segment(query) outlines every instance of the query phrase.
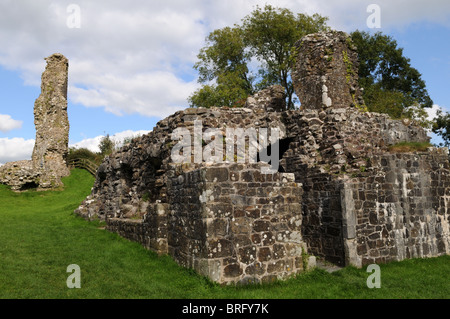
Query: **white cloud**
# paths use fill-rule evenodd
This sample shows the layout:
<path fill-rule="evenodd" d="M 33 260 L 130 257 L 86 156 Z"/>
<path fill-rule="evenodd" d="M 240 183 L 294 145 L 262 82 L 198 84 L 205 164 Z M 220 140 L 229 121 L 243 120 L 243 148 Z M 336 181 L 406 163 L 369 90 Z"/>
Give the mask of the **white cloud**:
<path fill-rule="evenodd" d="M 205 26 L 201 23 L 203 14 L 195 2 L 166 1 L 162 3 L 139 1 L 129 3 L 117 1 L 76 1 L 81 10 L 81 29 L 68 29 L 66 22 L 68 15 L 66 9 L 70 2 L 43 0 L 38 2 L 25 0 L 21 1 L 0 1 L 0 38 L 5 45 L 0 48 L 0 63 L 7 68 L 21 70 L 26 84 L 40 85 L 40 76 L 45 66 L 44 58 L 58 51 L 69 58 L 69 98 L 75 102 L 91 107 L 103 107 L 108 111 L 118 114 L 123 112 L 162 117 L 187 105 L 186 99 L 195 89 L 197 85 L 192 65 L 207 33 Z"/>
<path fill-rule="evenodd" d="M 390 0 L 343 0 L 339 1 L 329 0 L 320 1 L 298 0 L 295 5 L 293 1 L 283 1 L 289 9 L 303 8 L 306 13 L 310 14 L 317 13 L 330 18 L 329 23 L 333 28 L 345 31 L 350 32 L 356 29 L 362 29 L 367 30 L 367 19 L 373 12 L 367 12 L 368 5 L 373 4 L 378 5 L 380 9 L 381 27 L 383 32 L 389 29 L 394 28 L 401 29 L 412 24 L 420 22 L 428 22 L 437 23 L 445 26 L 450 27 L 450 2 L 446 0 L 398 0 L 394 1 Z M 380 31 L 380 29 L 373 29 L 373 31 Z"/>
<path fill-rule="evenodd" d="M 446 112 L 445 108 L 440 106 L 436 104 L 435 104 L 430 108 L 425 108 L 425 109 L 428 115 L 428 120 L 434 120 L 437 116 L 437 114 L 439 111 Z"/>
<path fill-rule="evenodd" d="M 31 159 L 31 157 L 35 141 L 32 139 L 26 140 L 22 138 L 0 138 L 0 163 L 7 163 L 7 162 L 23 160 Z"/>
<path fill-rule="evenodd" d="M 444 114 L 449 112 L 447 108 L 436 104 L 435 104 L 430 108 L 425 108 L 425 109 L 428 114 L 428 120 L 433 120 L 437 117 L 437 113 L 441 110 Z M 430 130 L 427 130 L 428 134 L 431 138 L 431 143 L 436 145 L 443 144 L 444 140 L 443 142 L 443 138 L 434 133 Z"/>
<path fill-rule="evenodd" d="M 26 140 L 22 138 L 0 138 L 0 165 L 8 162 L 31 159 L 35 141 L 34 139 L 30 139 Z M 113 141 L 115 141 L 117 146 L 120 147 L 125 139 L 137 137 L 151 132 L 147 130 L 131 131 L 133 130 L 126 130 L 110 136 Z M 78 148 L 87 148 L 94 152 L 99 152 L 98 146 L 103 135 L 92 138 L 88 138 L 76 143 L 72 143 L 68 146 Z"/>
<path fill-rule="evenodd" d="M 115 114 L 130 113 L 136 112 L 143 115 L 148 116 L 165 117 L 182 108 L 186 103 L 186 99 L 198 86 L 195 81 L 185 82 L 175 76 L 173 73 L 165 71 L 156 71 L 143 74 L 138 74 L 129 78 L 125 78 L 118 75 L 108 74 L 100 74 L 90 81 L 92 85 L 88 88 L 82 88 L 74 86 L 69 86 L 69 97 L 73 102 L 82 104 L 88 107 L 104 106 L 106 110 Z"/>
<path fill-rule="evenodd" d="M 110 136 L 111 139 L 115 142 L 118 147 L 122 146 L 125 139 L 134 138 L 151 132 L 146 130 L 135 131 L 129 130 L 125 130 L 127 131 L 120 132 Z M 76 148 L 86 148 L 94 152 L 99 152 L 100 150 L 98 146 L 101 140 L 104 136 L 103 135 L 92 138 L 88 138 L 76 143 L 72 143 L 68 146 Z"/>
<path fill-rule="evenodd" d="M 75 2 L 81 8 L 81 28 L 67 28 L 67 6 L 74 1 L 35 0 L 0 0 L 0 41 L 6 45 L 0 46 L 0 64 L 9 69 L 19 69 L 26 84 L 39 86 L 41 74 L 45 66 L 44 58 L 58 51 L 69 58 L 69 97 L 71 101 L 89 107 L 102 107 L 115 114 L 130 113 L 162 117 L 187 106 L 187 97 L 197 88 L 196 73 L 192 67 L 208 33 L 212 30 L 237 23 L 254 9 L 255 5 L 264 6 L 268 0 L 239 0 L 217 1 L 202 0 L 180 1 L 175 0 L 157 1 L 79 0 Z M 347 31 L 364 28 L 368 14 L 366 8 L 373 0 L 312 1 L 304 0 L 280 0 L 271 2 L 274 6 L 285 7 L 296 13 L 318 13 L 330 17 L 330 26 Z M 423 0 L 398 1 L 378 0 L 381 10 L 382 28 L 399 27 L 422 21 L 429 21 L 449 25 L 450 2 L 443 0 Z"/>
<path fill-rule="evenodd" d="M 10 115 L 0 114 L 0 131 L 4 133 L 6 133 L 12 130 L 21 128 L 23 123 L 22 121 L 14 120 Z"/>

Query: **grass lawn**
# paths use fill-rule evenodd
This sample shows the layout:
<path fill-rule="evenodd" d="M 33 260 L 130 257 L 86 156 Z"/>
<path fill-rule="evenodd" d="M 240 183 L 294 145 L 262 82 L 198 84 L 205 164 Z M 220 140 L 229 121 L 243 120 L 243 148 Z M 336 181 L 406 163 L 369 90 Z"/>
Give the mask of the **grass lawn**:
<path fill-rule="evenodd" d="M 368 289 L 366 282 L 369 275 L 366 270 L 349 267 L 331 274 L 318 269 L 289 280 L 268 285 L 240 287 L 225 287 L 214 284 L 190 270 L 181 268 L 168 256 L 159 257 L 141 246 L 102 229 L 99 223 L 86 221 L 74 215 L 73 211 L 90 192 L 94 180 L 85 170 L 73 169 L 71 176 L 64 179 L 65 191 L 29 192 L 19 194 L 11 192 L 8 187 L 0 185 L 0 298 L 74 298 L 149 298 L 154 299 L 243 298 L 247 299 L 260 298 L 268 299 L 279 298 L 444 298 L 450 298 L 450 256 L 426 259 L 415 259 L 381 265 L 381 288 Z M 81 289 L 67 289 L 66 281 L 69 275 L 66 271 L 69 264 L 78 264 L 81 270 Z"/>

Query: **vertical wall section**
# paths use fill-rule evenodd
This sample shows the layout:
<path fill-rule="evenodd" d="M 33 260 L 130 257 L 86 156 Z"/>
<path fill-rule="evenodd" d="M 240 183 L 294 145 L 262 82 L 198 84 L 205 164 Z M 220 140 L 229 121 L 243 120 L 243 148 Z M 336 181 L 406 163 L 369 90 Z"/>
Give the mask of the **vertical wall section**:
<path fill-rule="evenodd" d="M 357 266 L 421 257 L 433 257 L 450 253 L 450 241 L 449 237 L 450 217 L 449 207 L 450 189 L 449 163 L 446 155 L 437 150 L 426 154 L 391 154 L 376 156 L 371 159 L 375 171 L 368 176 L 350 179 L 343 184 L 341 191 L 343 218 L 343 223 L 346 263 Z"/>
<path fill-rule="evenodd" d="M 284 278 L 303 271 L 306 265 L 306 247 L 303 242 L 301 234 L 302 219 L 301 208 L 302 189 L 300 184 L 295 183 L 293 174 L 281 173 L 267 174 L 261 173 L 262 164 L 252 164 L 246 165 L 238 164 L 224 165 L 216 164 L 172 177 L 171 198 L 173 202 L 169 221 L 175 228 L 169 231 L 169 253 L 180 263 L 195 270 L 217 282 L 226 283 L 268 282 L 278 278 Z M 194 197 L 198 199 L 195 203 L 191 202 Z"/>
<path fill-rule="evenodd" d="M 270 282 L 274 280 L 289 277 L 315 265 L 315 258 L 307 255 L 306 246 L 302 237 L 302 185 L 294 182 L 294 174 L 286 173 L 265 174 L 261 172 L 262 163 L 255 164 L 216 164 L 189 171 L 174 171 L 168 183 L 168 204 L 157 203 L 148 206 L 149 211 L 143 220 L 112 218 L 107 219 L 107 228 L 126 238 L 139 242 L 148 248 L 162 254 L 168 253 L 181 265 L 192 269 L 218 283 L 249 283 Z"/>

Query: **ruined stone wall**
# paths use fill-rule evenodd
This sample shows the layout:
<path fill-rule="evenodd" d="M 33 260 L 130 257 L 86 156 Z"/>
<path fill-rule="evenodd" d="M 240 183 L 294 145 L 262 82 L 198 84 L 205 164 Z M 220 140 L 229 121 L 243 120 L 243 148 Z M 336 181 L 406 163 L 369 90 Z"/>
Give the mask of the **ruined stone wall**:
<path fill-rule="evenodd" d="M 168 213 L 168 204 L 153 203 L 149 203 L 148 213 L 142 218 L 119 218 L 113 217 L 106 219 L 107 222 L 106 229 L 132 241 L 138 242 L 146 248 L 160 254 L 168 254 L 168 225 L 167 221 Z"/>
<path fill-rule="evenodd" d="M 45 70 L 42 75 L 41 93 L 35 102 L 34 111 L 34 121 L 36 129 L 36 138 L 32 156 L 32 162 L 35 169 L 41 170 L 41 175 L 39 181 L 39 188 L 49 188 L 61 186 L 62 184 L 60 177 L 69 176 L 69 170 L 67 166 L 66 160 L 68 152 L 69 132 L 69 125 L 67 109 L 68 59 L 61 54 L 54 54 L 46 59 L 47 65 Z"/>
<path fill-rule="evenodd" d="M 208 227 L 203 206 L 204 202 L 202 194 L 207 191 L 205 171 L 199 170 L 195 170 L 188 172 L 184 172 L 180 171 L 169 179 L 168 196 L 170 204 L 170 209 L 166 212 L 168 225 L 167 230 L 167 235 L 168 253 L 180 264 L 186 267 L 191 268 L 199 267 L 198 261 L 206 259 L 211 250 L 207 246 Z M 227 241 L 223 241 L 216 244 L 216 251 L 219 244 L 219 254 L 230 254 L 230 243 Z M 223 211 L 223 214 L 230 213 L 230 211 Z M 212 169 L 210 174 L 215 171 Z M 225 179 L 222 178 L 219 183 Z M 220 220 L 216 222 L 219 224 Z"/>
<path fill-rule="evenodd" d="M 210 128 L 220 128 L 225 139 L 227 128 L 279 128 L 282 139 L 286 135 L 284 126 L 276 112 L 267 112 L 265 108 L 252 105 L 253 108 L 229 109 L 189 109 L 178 112 L 158 123 L 152 132 L 135 140 L 106 159 L 98 170 L 92 193 L 75 212 L 89 219 L 98 218 L 106 220 L 108 229 L 159 253 L 167 253 L 183 266 L 190 267 L 218 282 L 226 283 L 267 281 L 291 275 L 303 269 L 302 252 L 306 254 L 306 246 L 301 238 L 301 186 L 293 182 L 293 175 L 278 173 L 265 175 L 260 171 L 263 163 L 248 164 L 248 160 L 242 164 L 236 164 L 237 157 L 220 164 L 194 163 L 176 164 L 172 162 L 171 151 L 177 141 L 171 140 L 171 134 L 177 128 L 184 127 L 193 135 L 195 121 L 201 121 L 203 132 Z M 194 160 L 194 141 L 192 141 L 192 160 Z M 254 250 L 252 257 L 245 255 Z M 201 152 L 206 145 L 201 143 Z M 228 146 L 224 144 L 224 154 Z"/>
<path fill-rule="evenodd" d="M 139 243 L 143 245 L 145 248 L 151 248 L 147 246 L 148 240 L 145 235 L 146 230 L 147 228 L 145 224 L 143 223 L 142 219 L 128 219 L 112 218 L 108 219 L 107 230 L 111 231 L 116 233 L 122 237 Z"/>
<path fill-rule="evenodd" d="M 246 107 L 252 109 L 262 109 L 268 112 L 282 112 L 286 110 L 286 95 L 285 88 L 280 85 L 272 85 L 267 88 L 262 90 L 247 98 L 246 103 Z"/>
<path fill-rule="evenodd" d="M 167 185 L 169 172 L 173 170 L 171 155 L 172 148 L 179 142 L 171 138 L 173 132 L 178 128 L 186 128 L 194 137 L 194 121 L 200 121 L 203 127 L 202 132 L 210 128 L 217 128 L 221 130 L 224 137 L 226 137 L 226 128 L 280 128 L 280 138 L 286 137 L 284 125 L 277 113 L 273 112 L 268 113 L 264 108 L 213 108 L 209 109 L 201 108 L 191 108 L 178 112 L 158 122 L 155 128 L 150 133 L 135 139 L 129 144 L 107 157 L 99 167 L 92 194 L 84 201 L 76 212 L 87 218 L 96 218 L 105 219 L 111 217 L 122 217 L 143 216 L 151 209 L 149 205 L 157 200 L 163 203 L 167 203 Z M 195 163 L 194 157 L 195 147 L 193 138 L 191 143 L 192 163 L 184 165 L 186 169 L 200 168 L 203 163 Z M 202 141 L 200 147 L 202 152 L 205 145 Z"/>
<path fill-rule="evenodd" d="M 390 153 L 390 146 L 402 142 L 429 142 L 426 131 L 411 121 L 392 120 L 386 115 L 366 112 L 357 83 L 357 56 L 347 34 L 336 32 L 308 35 L 297 43 L 297 63 L 292 75 L 294 87 L 302 103 L 301 110 L 284 111 L 284 96 L 279 87 L 271 87 L 247 99 L 245 108 L 186 109 L 160 121 L 151 133 L 138 139 L 106 159 L 99 169 L 93 191 L 76 212 L 88 218 L 106 219 L 108 229 L 160 253 L 167 253 L 183 266 L 189 267 L 217 282 L 230 283 L 265 282 L 295 274 L 305 268 L 306 252 L 340 265 L 363 265 L 413 257 L 436 256 L 449 252 L 449 221 L 448 205 L 450 180 L 448 158 L 444 151 L 431 149 L 422 153 Z M 260 168 L 269 165 L 262 162 L 235 164 L 239 157 L 227 158 L 221 163 L 195 162 L 196 155 L 195 145 L 200 139 L 188 140 L 192 148 L 189 163 L 174 164 L 170 155 L 176 142 L 170 136 L 176 129 L 184 128 L 193 137 L 195 121 L 201 121 L 203 133 L 209 128 L 218 128 L 225 140 L 227 128 L 280 128 L 279 152 L 280 168 L 273 174 L 261 174 Z M 201 137 L 201 154 L 209 143 Z"/>
<path fill-rule="evenodd" d="M 315 256 L 322 257 L 328 261 L 341 266 L 345 265 L 345 258 L 344 243 L 342 237 L 343 233 L 342 226 L 343 221 L 342 216 L 340 186 L 341 181 L 333 176 L 322 173 L 313 174 L 311 171 L 304 179 L 304 193 L 302 202 L 303 216 L 304 223 L 302 229 L 302 234 L 304 239 L 308 246 L 308 251 Z"/>
<path fill-rule="evenodd" d="M 375 263 L 381 263 L 408 258 L 413 258 L 437 256 L 450 253 L 450 214 L 448 210 L 450 189 L 450 176 L 448 156 L 444 150 L 434 150 L 427 153 L 405 154 L 386 154 L 371 158 L 371 171 L 364 176 L 348 180 L 343 184 L 342 193 L 344 224 L 344 238 L 346 249 L 347 263 L 359 266 Z"/>
<path fill-rule="evenodd" d="M 66 160 L 68 152 L 69 130 L 69 125 L 67 109 L 68 59 L 61 54 L 57 53 L 45 58 L 47 64 L 41 78 L 41 95 L 36 99 L 34 107 L 34 121 L 36 129 L 36 138 L 31 160 L 8 163 L 0 168 L 0 182 L 9 185 L 13 191 L 25 190 L 32 187 L 40 190 L 45 189 L 62 187 L 61 177 L 69 175 L 69 170 L 67 166 Z"/>
<path fill-rule="evenodd" d="M 177 225 L 186 229 L 179 229 L 173 234 L 177 239 L 178 247 L 172 247 L 175 251 L 171 255 L 177 256 L 176 250 L 185 255 L 184 263 L 216 281 L 224 283 L 231 282 L 264 282 L 279 278 L 284 278 L 303 270 L 302 251 L 304 244 L 301 237 L 301 228 L 302 220 L 300 203 L 302 191 L 301 186 L 294 182 L 291 174 L 280 173 L 270 174 L 261 174 L 261 164 L 248 165 L 232 164 L 233 165 L 207 167 L 201 170 L 200 175 L 196 172 L 185 174 L 184 181 L 178 177 L 173 179 L 181 183 L 172 187 L 178 205 L 174 206 L 172 218 L 181 220 Z M 197 192 L 199 184 L 196 178 L 200 178 L 204 187 L 199 198 L 200 209 L 188 205 L 192 192 Z M 172 242 L 169 236 L 169 251 Z M 198 176 L 189 181 L 191 175 Z M 183 238 L 187 233 L 192 235 Z M 204 247 L 198 244 L 203 241 Z M 198 215 L 199 219 L 193 217 Z"/>
<path fill-rule="evenodd" d="M 389 146 L 402 142 L 428 142 L 429 138 L 423 129 L 410 121 L 391 120 L 387 115 L 365 112 L 357 75 L 358 63 L 355 49 L 347 34 L 340 32 L 331 32 L 309 35 L 297 42 L 297 64 L 292 76 L 296 92 L 302 104 L 302 110 L 285 112 L 284 120 L 288 137 L 292 137 L 292 142 L 282 161 L 282 165 L 285 171 L 294 173 L 298 182 L 302 183 L 304 188 L 303 203 L 304 224 L 303 237 L 308 244 L 309 251 L 334 263 L 342 265 L 350 262 L 345 213 L 341 208 L 351 204 L 350 200 L 342 197 L 341 190 L 349 179 L 353 181 L 354 177 L 370 170 L 370 178 L 359 183 L 359 187 L 364 190 L 376 177 L 371 158 L 388 153 Z M 387 254 L 380 252 L 381 242 L 375 248 L 370 240 L 373 250 L 370 255 Z M 360 213 L 367 217 L 361 219 L 359 227 L 368 226 L 367 214 Z M 363 240 L 363 234 L 357 234 L 358 240 Z M 371 194 L 372 199 L 377 196 Z"/>
<path fill-rule="evenodd" d="M 296 64 L 292 72 L 292 78 L 295 91 L 304 109 L 313 109 L 320 110 L 326 108 L 343 108 L 352 107 L 363 108 L 364 104 L 362 97 L 362 93 L 358 85 L 358 65 L 359 65 L 356 48 L 353 44 L 349 35 L 343 32 L 333 31 L 328 32 L 323 32 L 307 35 L 297 42 L 294 47 L 296 51 Z"/>
<path fill-rule="evenodd" d="M 21 190 L 25 190 L 29 188 L 34 188 L 38 186 L 37 183 L 40 173 L 34 169 L 31 161 L 24 160 L 24 161 L 9 162 L 4 165 L 0 167 L 0 182 L 10 186 L 12 190 L 16 191 Z"/>
<path fill-rule="evenodd" d="M 250 165 L 235 164 L 229 165 L 213 165 L 187 172 L 181 171 L 170 179 L 168 199 L 170 205 L 162 206 L 160 210 L 140 221 L 115 218 L 107 220 L 108 229 L 116 232 L 128 239 L 140 242 L 145 246 L 160 253 L 167 253 L 183 266 L 193 269 L 217 282 L 226 283 L 268 282 L 280 278 L 284 278 L 304 270 L 308 261 L 311 268 L 315 260 L 306 256 L 306 247 L 301 235 L 302 219 L 301 208 L 302 186 L 294 182 L 294 175 L 285 173 L 261 174 L 261 163 Z M 153 219 L 157 214 L 159 218 L 157 222 Z"/>
<path fill-rule="evenodd" d="M 314 255 L 324 257 L 329 261 L 341 265 L 345 265 L 345 248 L 343 239 L 341 199 L 340 191 L 344 179 L 359 174 L 370 166 L 370 159 L 374 156 L 388 152 L 389 146 L 405 141 L 426 142 L 429 138 L 424 130 L 415 124 L 391 119 L 387 115 L 366 112 L 353 108 L 329 108 L 321 110 L 301 110 L 289 111 L 283 114 L 283 120 L 286 126 L 287 135 L 292 141 L 281 162 L 284 171 L 294 173 L 296 178 L 296 182 L 302 183 L 304 188 L 303 203 L 304 224 L 303 231 L 303 236 L 308 245 L 309 251 Z"/>

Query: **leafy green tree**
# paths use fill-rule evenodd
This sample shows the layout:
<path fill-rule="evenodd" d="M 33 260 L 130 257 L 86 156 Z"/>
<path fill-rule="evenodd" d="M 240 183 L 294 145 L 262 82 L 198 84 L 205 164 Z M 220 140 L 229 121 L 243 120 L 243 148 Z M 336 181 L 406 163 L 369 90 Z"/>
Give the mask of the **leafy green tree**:
<path fill-rule="evenodd" d="M 393 38 L 380 32 L 373 35 L 363 31 L 356 31 L 351 33 L 352 39 L 357 48 L 360 63 L 359 68 L 359 84 L 364 90 L 364 100 L 370 111 L 386 113 L 397 119 L 414 115 L 406 109 L 417 104 L 422 108 L 427 107 L 431 107 L 433 103 L 427 91 L 425 83 L 422 79 L 419 71 L 411 66 L 410 59 L 404 56 L 402 48 L 398 48 L 397 43 Z"/>
<path fill-rule="evenodd" d="M 311 16 L 300 14 L 294 15 L 289 9 L 275 8 L 267 4 L 264 8 L 257 7 L 251 14 L 243 18 L 241 25 L 216 30 L 209 34 L 206 40 L 206 47 L 202 48 L 198 56 L 199 61 L 193 66 L 199 73 L 199 82 L 204 85 L 189 98 L 190 106 L 237 106 L 242 105 L 247 97 L 255 92 L 273 84 L 281 84 L 286 90 L 288 107 L 292 109 L 294 105 L 293 96 L 294 91 L 290 76 L 290 70 L 293 64 L 292 48 L 295 42 L 307 34 L 329 29 L 326 25 L 327 18 L 315 14 Z"/>
<path fill-rule="evenodd" d="M 438 135 L 442 138 L 444 142 L 439 146 L 443 146 L 450 147 L 450 114 L 446 112 L 439 110 L 437 114 L 437 116 L 433 124 L 432 131 L 434 133 Z"/>
<path fill-rule="evenodd" d="M 207 46 L 201 49 L 198 55 L 199 60 L 193 67 L 199 71 L 199 82 L 203 83 L 217 79 L 219 79 L 225 75 L 233 75 L 236 81 L 241 81 L 240 85 L 247 90 L 252 90 L 252 78 L 248 77 L 249 72 L 247 64 L 251 57 L 245 47 L 243 36 L 243 31 L 238 27 L 231 28 L 227 27 L 213 31 L 209 34 L 206 40 Z"/>
<path fill-rule="evenodd" d="M 106 156 L 111 154 L 114 150 L 115 148 L 115 144 L 114 142 L 110 137 L 108 133 L 107 135 L 103 137 L 100 141 L 99 145 L 100 153 L 102 156 Z"/>
<path fill-rule="evenodd" d="M 247 64 L 250 60 L 250 56 L 244 45 L 243 33 L 241 29 L 236 27 L 234 28 L 227 27 L 213 31 L 209 34 L 206 40 L 207 46 L 201 49 L 198 55 L 199 60 L 193 67 L 199 71 L 199 83 L 208 83 L 215 80 L 216 84 L 205 84 L 191 96 L 189 100 L 191 105 L 199 107 L 222 106 L 234 106 L 238 100 L 244 100 L 248 95 L 253 93 L 253 81 L 254 79 L 248 69 Z"/>
<path fill-rule="evenodd" d="M 249 47 L 251 55 L 257 58 L 261 65 L 259 72 L 261 79 L 257 86 L 261 89 L 270 85 L 278 84 L 284 87 L 286 91 L 288 108 L 293 108 L 293 97 L 294 89 L 290 77 L 290 71 L 294 63 L 294 57 L 292 50 L 296 42 L 305 35 L 330 29 L 325 25 L 328 18 L 315 14 L 311 16 L 303 14 L 294 15 L 290 10 L 282 8 L 275 8 L 267 4 L 263 9 L 258 7 L 249 15 L 243 19 L 243 28 L 245 37 L 245 42 Z"/>

